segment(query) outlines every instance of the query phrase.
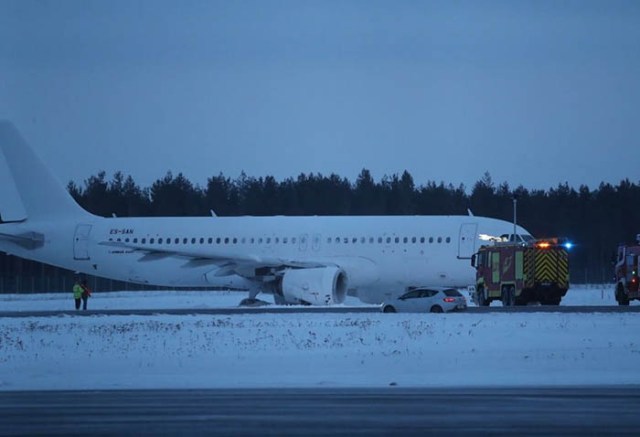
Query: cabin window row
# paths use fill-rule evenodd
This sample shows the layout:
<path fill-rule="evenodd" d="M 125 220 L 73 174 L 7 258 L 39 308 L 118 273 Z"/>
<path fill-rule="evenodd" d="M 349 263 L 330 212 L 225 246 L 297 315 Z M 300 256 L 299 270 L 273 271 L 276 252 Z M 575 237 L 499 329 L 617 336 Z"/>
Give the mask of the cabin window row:
<path fill-rule="evenodd" d="M 296 237 L 281 237 L 249 238 L 213 237 L 205 238 L 165 238 L 161 237 L 157 238 L 117 238 L 115 241 L 136 244 L 155 244 L 164 244 L 168 245 L 175 244 L 215 244 L 252 244 L 271 244 L 272 240 L 276 244 L 297 244 L 298 240 Z M 328 237 L 326 241 L 329 244 L 355 244 L 359 243 L 364 244 L 368 243 L 373 244 L 377 241 L 378 244 L 389 244 L 393 243 L 414 244 L 418 243 L 422 244 L 429 243 L 451 243 L 451 237 L 417 237 L 368 237 L 351 237 Z M 108 241 L 114 241 L 112 237 Z"/>

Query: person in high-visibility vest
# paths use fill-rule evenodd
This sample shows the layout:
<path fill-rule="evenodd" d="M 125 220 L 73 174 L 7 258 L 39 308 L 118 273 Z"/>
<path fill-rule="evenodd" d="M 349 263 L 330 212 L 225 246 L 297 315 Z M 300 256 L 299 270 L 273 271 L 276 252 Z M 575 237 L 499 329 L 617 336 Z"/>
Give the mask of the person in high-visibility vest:
<path fill-rule="evenodd" d="M 80 282 L 77 278 L 73 287 L 73 292 L 75 303 L 75 309 L 79 311 L 81 303 L 82 295 L 84 290 Z"/>
<path fill-rule="evenodd" d="M 91 291 L 88 285 L 86 280 L 83 280 L 81 285 L 82 291 L 83 289 L 81 296 L 83 303 L 83 310 L 87 310 L 87 303 L 88 299 L 91 295 Z"/>

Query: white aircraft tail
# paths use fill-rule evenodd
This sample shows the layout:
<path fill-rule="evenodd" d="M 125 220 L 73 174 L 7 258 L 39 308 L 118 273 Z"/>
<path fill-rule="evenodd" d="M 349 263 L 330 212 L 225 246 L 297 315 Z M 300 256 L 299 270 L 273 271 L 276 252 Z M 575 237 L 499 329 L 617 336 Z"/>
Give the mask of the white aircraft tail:
<path fill-rule="evenodd" d="M 86 216 L 90 214 L 79 206 L 64 187 L 55 177 L 23 139 L 19 132 L 11 122 L 0 120 L 0 162 L 4 158 L 4 162 L 0 163 L 0 186 L 0 220 L 5 222 L 14 221 L 21 221 L 25 219 L 47 219 L 74 216 Z"/>

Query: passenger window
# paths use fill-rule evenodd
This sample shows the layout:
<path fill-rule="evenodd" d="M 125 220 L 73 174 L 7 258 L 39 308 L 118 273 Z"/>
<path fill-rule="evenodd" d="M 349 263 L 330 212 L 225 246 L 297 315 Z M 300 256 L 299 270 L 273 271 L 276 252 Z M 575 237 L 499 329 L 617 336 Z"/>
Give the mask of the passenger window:
<path fill-rule="evenodd" d="M 378 237 L 378 243 L 381 244 L 383 242 L 383 238 L 382 237 Z"/>
<path fill-rule="evenodd" d="M 429 237 L 429 243 L 433 243 L 434 240 L 433 237 Z"/>
<path fill-rule="evenodd" d="M 192 238 L 191 241 L 192 244 L 195 244 L 196 242 L 196 238 Z"/>
<path fill-rule="evenodd" d="M 213 240 L 214 239 L 210 237 L 209 239 L 208 237 L 208 244 L 212 244 Z"/>
<path fill-rule="evenodd" d="M 355 243 L 353 244 L 357 243 L 358 240 L 357 237 L 353 237 L 352 239 L 352 243 Z"/>
<path fill-rule="evenodd" d="M 163 239 L 161 238 L 158 239 L 158 244 L 162 244 L 163 243 Z"/>
<path fill-rule="evenodd" d="M 416 237 L 412 237 L 412 243 L 416 243 L 417 239 Z"/>
<path fill-rule="evenodd" d="M 237 238 L 233 238 L 232 242 L 233 240 L 233 244 L 237 244 Z"/>
<path fill-rule="evenodd" d="M 226 237 L 224 239 L 224 244 L 228 244 L 229 243 L 229 239 L 230 238 Z"/>
<path fill-rule="evenodd" d="M 403 238 L 403 243 L 406 243 L 404 244 L 408 243 L 408 238 L 406 237 Z"/>
<path fill-rule="evenodd" d="M 170 245 L 171 243 L 171 239 L 169 238 L 167 238 L 166 244 Z"/>
<path fill-rule="evenodd" d="M 425 243 L 425 237 L 421 237 L 420 239 L 420 243 Z"/>
<path fill-rule="evenodd" d="M 221 243 L 221 239 L 222 238 L 218 237 L 216 239 L 216 244 L 220 244 Z"/>
<path fill-rule="evenodd" d="M 138 243 L 138 239 L 136 238 L 135 238 L 132 240 L 134 241 L 132 242 L 137 244 Z"/>
<path fill-rule="evenodd" d="M 146 244 L 146 238 L 142 238 L 141 242 L 142 244 Z"/>
<path fill-rule="evenodd" d="M 446 238 L 446 243 L 450 243 L 451 242 L 451 238 L 449 237 Z"/>
<path fill-rule="evenodd" d="M 155 240 L 156 239 L 152 238 L 150 240 L 150 244 L 154 244 Z"/>
<path fill-rule="evenodd" d="M 374 243 L 374 239 L 373 237 L 369 237 L 369 243 L 372 244 Z"/>

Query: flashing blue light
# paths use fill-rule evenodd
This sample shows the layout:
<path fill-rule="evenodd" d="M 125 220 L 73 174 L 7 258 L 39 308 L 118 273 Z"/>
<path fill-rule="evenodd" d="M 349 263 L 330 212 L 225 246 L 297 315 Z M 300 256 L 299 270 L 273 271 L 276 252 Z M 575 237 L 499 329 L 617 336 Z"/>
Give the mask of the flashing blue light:
<path fill-rule="evenodd" d="M 573 246 L 574 245 L 570 242 L 566 242 L 564 245 L 564 247 L 568 250 L 570 250 Z"/>

